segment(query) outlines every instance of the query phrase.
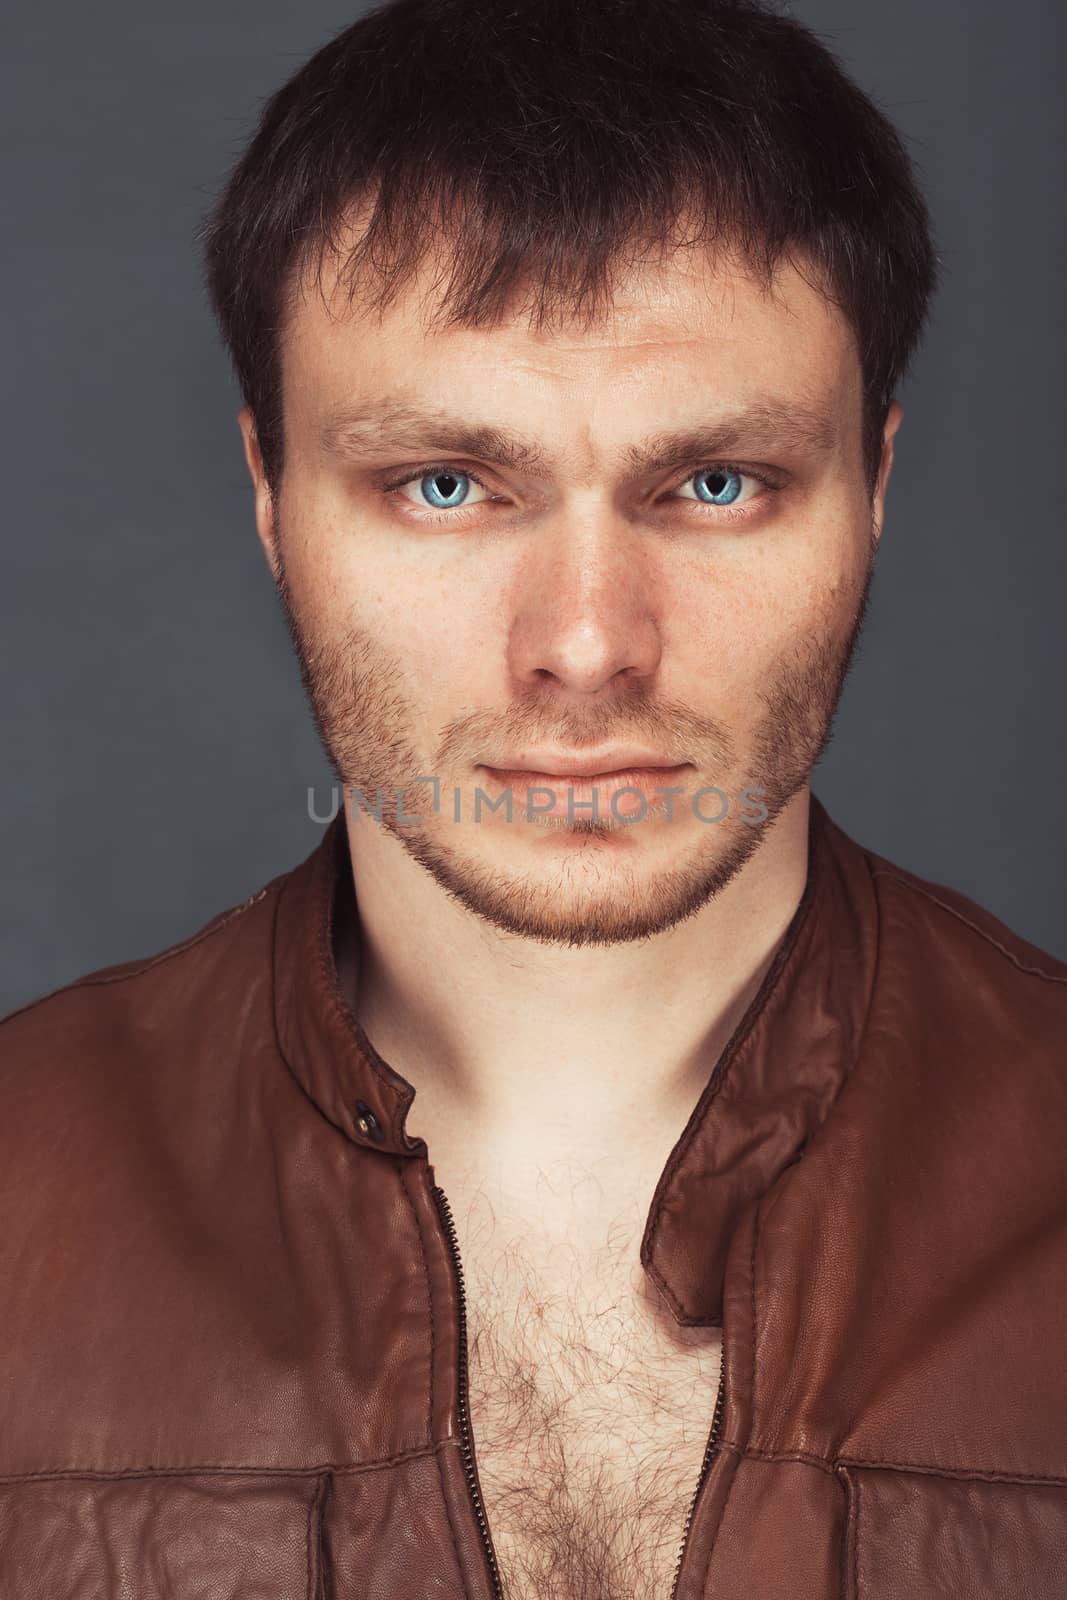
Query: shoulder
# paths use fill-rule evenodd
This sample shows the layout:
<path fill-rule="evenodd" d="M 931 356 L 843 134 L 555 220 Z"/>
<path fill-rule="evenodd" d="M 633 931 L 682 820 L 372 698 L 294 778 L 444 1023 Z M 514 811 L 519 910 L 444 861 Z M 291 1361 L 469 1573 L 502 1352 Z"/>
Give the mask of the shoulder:
<path fill-rule="evenodd" d="M 0 1154 L 16 1165 L 46 1128 L 99 1126 L 101 1117 L 147 1077 L 164 1078 L 170 1068 L 184 1062 L 187 1072 L 203 1053 L 204 1040 L 238 1026 L 259 994 L 269 1010 L 273 913 L 285 872 L 244 900 L 219 912 L 194 933 L 158 952 L 95 970 L 25 1004 L 0 1020 Z"/>
<path fill-rule="evenodd" d="M 979 1072 L 983 1070 L 1036 1068 L 1036 1077 L 1061 1105 L 1067 1092 L 1067 964 L 1020 935 L 993 912 L 958 890 L 914 873 L 871 850 L 864 850 L 878 917 L 878 968 L 871 1024 L 909 1038 L 925 1058 L 936 1056 Z"/>
<path fill-rule="evenodd" d="M 1029 992 L 1045 987 L 1053 1002 L 1067 1006 L 1067 964 L 1021 936 L 989 910 L 956 889 L 915 874 L 868 849 L 864 852 L 879 901 L 886 912 L 924 930 L 934 944 L 990 971 L 990 976 Z"/>
<path fill-rule="evenodd" d="M 807 1280 L 841 1285 L 842 1330 L 836 1342 L 820 1329 L 819 1350 L 833 1350 L 832 1383 L 840 1410 L 854 1417 L 846 1453 L 866 1468 L 889 1466 L 985 1476 L 1063 1473 L 1064 1366 L 1059 1357 L 1067 1307 L 1067 967 L 970 897 L 865 850 L 848 858 L 873 969 L 859 1046 L 844 1089 L 798 1167 L 792 1191 L 809 1209 L 804 1233 L 826 1276 L 811 1264 Z M 879 1407 L 857 1418 L 852 1397 L 877 1390 Z"/>

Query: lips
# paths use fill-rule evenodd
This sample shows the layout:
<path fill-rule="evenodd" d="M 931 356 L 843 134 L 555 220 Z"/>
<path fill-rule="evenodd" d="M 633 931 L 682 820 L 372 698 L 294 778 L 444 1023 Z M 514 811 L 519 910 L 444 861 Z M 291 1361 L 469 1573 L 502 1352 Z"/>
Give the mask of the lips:
<path fill-rule="evenodd" d="M 595 820 L 643 815 L 666 806 L 671 796 L 656 793 L 657 788 L 665 786 L 678 787 L 679 781 L 689 769 L 688 763 L 674 766 L 636 766 L 593 773 L 547 772 L 519 769 L 483 768 L 493 785 L 503 790 L 510 789 L 523 799 L 531 816 L 566 817 L 572 820 Z M 532 790 L 547 790 L 547 794 L 527 793 Z"/>
<path fill-rule="evenodd" d="M 501 763 L 486 764 L 492 771 L 518 771 L 569 778 L 602 776 L 639 769 L 674 769 L 678 764 L 665 754 L 645 747 L 621 745 L 593 750 L 569 752 L 544 748 L 526 750 L 518 761 L 510 762 L 505 758 Z"/>

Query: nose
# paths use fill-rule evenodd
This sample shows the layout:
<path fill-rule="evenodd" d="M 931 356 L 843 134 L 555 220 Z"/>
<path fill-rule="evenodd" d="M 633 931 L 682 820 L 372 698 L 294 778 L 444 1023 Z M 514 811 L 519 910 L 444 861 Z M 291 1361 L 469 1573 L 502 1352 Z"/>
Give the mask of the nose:
<path fill-rule="evenodd" d="M 660 665 L 662 646 L 660 619 L 661 583 L 648 543 L 649 532 L 636 530 L 618 516 L 604 509 L 582 516 L 563 513 L 554 527 L 540 526 L 537 541 L 516 575 L 509 635 L 509 665 L 517 687 L 525 690 L 548 683 L 579 695 L 592 695 L 606 687 L 621 688 L 630 681 L 651 680 Z"/>

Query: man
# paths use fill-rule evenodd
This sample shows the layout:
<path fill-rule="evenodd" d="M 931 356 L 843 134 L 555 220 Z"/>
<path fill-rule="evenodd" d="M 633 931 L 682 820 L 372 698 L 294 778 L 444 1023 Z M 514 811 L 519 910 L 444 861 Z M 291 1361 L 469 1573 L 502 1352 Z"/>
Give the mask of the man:
<path fill-rule="evenodd" d="M 396 0 L 343 31 L 278 91 L 203 230 L 209 290 L 244 391 L 239 420 L 261 537 L 344 802 L 310 858 L 169 951 L 91 975 L 9 1017 L 3 1028 L 5 1368 L 0 1590 L 18 1596 L 496 1597 L 545 1600 L 1061 1595 L 1067 1562 L 1067 1070 L 1067 969 L 968 900 L 866 851 L 835 825 L 809 788 L 860 633 L 902 410 L 893 394 L 919 337 L 937 273 L 927 214 L 893 129 L 800 24 L 748 3 Z"/>

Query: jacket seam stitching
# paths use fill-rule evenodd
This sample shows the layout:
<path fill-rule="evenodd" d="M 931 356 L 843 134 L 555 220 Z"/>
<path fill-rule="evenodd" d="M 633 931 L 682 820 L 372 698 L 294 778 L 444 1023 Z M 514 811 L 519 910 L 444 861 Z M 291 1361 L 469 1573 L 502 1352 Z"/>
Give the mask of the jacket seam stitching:
<path fill-rule="evenodd" d="M 267 894 L 272 885 L 266 885 L 244 902 L 221 913 L 207 925 L 178 943 L 141 961 L 130 970 L 114 973 L 86 974 L 30 1000 L 1 1018 L 0 1025 L 5 1024 L 58 996 L 81 989 L 125 982 L 136 978 L 193 948 L 201 942 L 210 938 L 247 911 Z"/>
<path fill-rule="evenodd" d="M 326 1475 L 319 1475 L 314 1495 L 310 1497 L 307 1515 L 306 1541 L 307 1581 L 307 1600 L 314 1600 L 314 1592 L 318 1584 L 317 1563 L 313 1564 L 312 1531 L 316 1513 L 325 1496 Z"/>
<path fill-rule="evenodd" d="M 288 1478 L 317 1478 L 324 1474 L 349 1475 L 385 1471 L 423 1459 L 454 1443 L 451 1437 L 426 1446 L 363 1462 L 328 1462 L 310 1466 L 261 1465 L 252 1463 L 198 1464 L 162 1467 L 108 1468 L 79 1465 L 0 1474 L 0 1484 L 63 1478 L 100 1478 L 106 1480 L 173 1477 L 222 1476 L 231 1475 L 271 1479 Z"/>
<path fill-rule="evenodd" d="M 860 1488 L 858 1480 L 849 1479 L 853 1495 L 852 1542 L 852 1553 L 854 1600 L 860 1600 L 859 1559 L 860 1505 Z"/>
<path fill-rule="evenodd" d="M 758 1315 L 757 1306 L 758 1291 L 757 1278 L 757 1255 L 763 1205 L 763 1196 L 756 1206 L 754 1219 L 752 1244 L 750 1256 L 751 1311 L 750 1366 L 750 1436 L 757 1413 L 757 1394 L 756 1390 L 757 1368 Z"/>
<path fill-rule="evenodd" d="M 885 868 L 872 868 L 871 877 L 888 877 L 912 892 L 921 895 L 935 904 L 976 933 L 1008 959 L 1021 972 L 1039 977 L 1051 983 L 1067 984 L 1067 977 L 1021 961 L 1018 956 L 992 934 L 926 887 L 912 881 L 893 870 Z"/>
<path fill-rule="evenodd" d="M 863 1458 L 841 1457 L 836 1459 L 836 1464 L 851 1467 L 880 1469 L 994 1482 L 1047 1484 L 1067 1487 L 1067 1475 L 1018 1472 L 997 1468 L 971 1468 L 957 1464 L 899 1461 L 881 1458 Z"/>
<path fill-rule="evenodd" d="M 835 1475 L 839 1468 L 871 1468 L 984 1481 L 1022 1484 L 1031 1483 L 1067 1487 L 1067 1474 L 1055 1473 L 1050 1474 L 1021 1472 L 1000 1468 L 969 1467 L 947 1463 L 895 1460 L 887 1458 L 860 1458 L 845 1456 L 830 1458 L 819 1457 L 809 1452 L 765 1450 L 730 1439 L 720 1441 L 720 1449 L 729 1449 L 741 1457 L 754 1460 L 776 1462 L 798 1462 Z"/>
<path fill-rule="evenodd" d="M 839 1494 L 844 1498 L 843 1534 L 840 1558 L 840 1588 L 841 1600 L 857 1600 L 851 1588 L 855 1541 L 855 1522 L 856 1506 L 852 1480 L 848 1471 L 839 1469 L 834 1474 Z"/>
<path fill-rule="evenodd" d="M 279 1027 L 277 973 L 278 925 L 283 897 L 280 893 L 276 897 L 271 921 L 269 947 L 270 955 L 268 979 L 270 1023 L 276 1050 L 290 1075 L 306 1098 L 311 1099 L 306 1088 L 293 1068 L 283 1047 Z M 313 1102 L 321 1113 L 323 1109 Z"/>
<path fill-rule="evenodd" d="M 433 1418 L 434 1378 L 436 1359 L 436 1334 L 433 1291 L 421 1225 L 416 1206 L 408 1189 L 406 1163 L 396 1158 L 393 1163 L 412 1217 L 419 1246 L 430 1324 L 430 1345 L 428 1394 L 425 1436 L 431 1442 L 433 1437 Z"/>
<path fill-rule="evenodd" d="M 331 1462 L 308 1466 L 241 1464 L 186 1465 L 174 1467 L 119 1469 L 79 1466 L 0 1474 L 0 1483 L 11 1484 L 48 1479 L 100 1478 L 105 1480 L 236 1475 L 267 1478 L 316 1478 L 325 1474 L 354 1475 L 390 1470 L 454 1447 L 456 1440 L 450 1436 L 428 1447 L 400 1452 L 394 1455 L 365 1462 Z M 743 1445 L 734 1439 L 721 1439 L 718 1449 L 731 1452 L 740 1458 L 763 1461 L 800 1462 L 834 1476 L 839 1467 L 873 1468 L 1019 1485 L 1033 1484 L 1067 1488 L 1067 1475 L 1011 1472 L 1003 1469 L 970 1468 L 910 1461 L 901 1462 L 878 1458 L 823 1458 L 804 1452 L 776 1452 Z"/>
<path fill-rule="evenodd" d="M 312 1600 L 312 1564 L 311 1535 L 314 1507 L 316 1499 L 320 1490 L 320 1480 L 315 1480 L 315 1492 L 310 1496 L 307 1510 L 305 1532 L 305 1555 L 306 1573 L 305 1594 L 306 1600 Z"/>

